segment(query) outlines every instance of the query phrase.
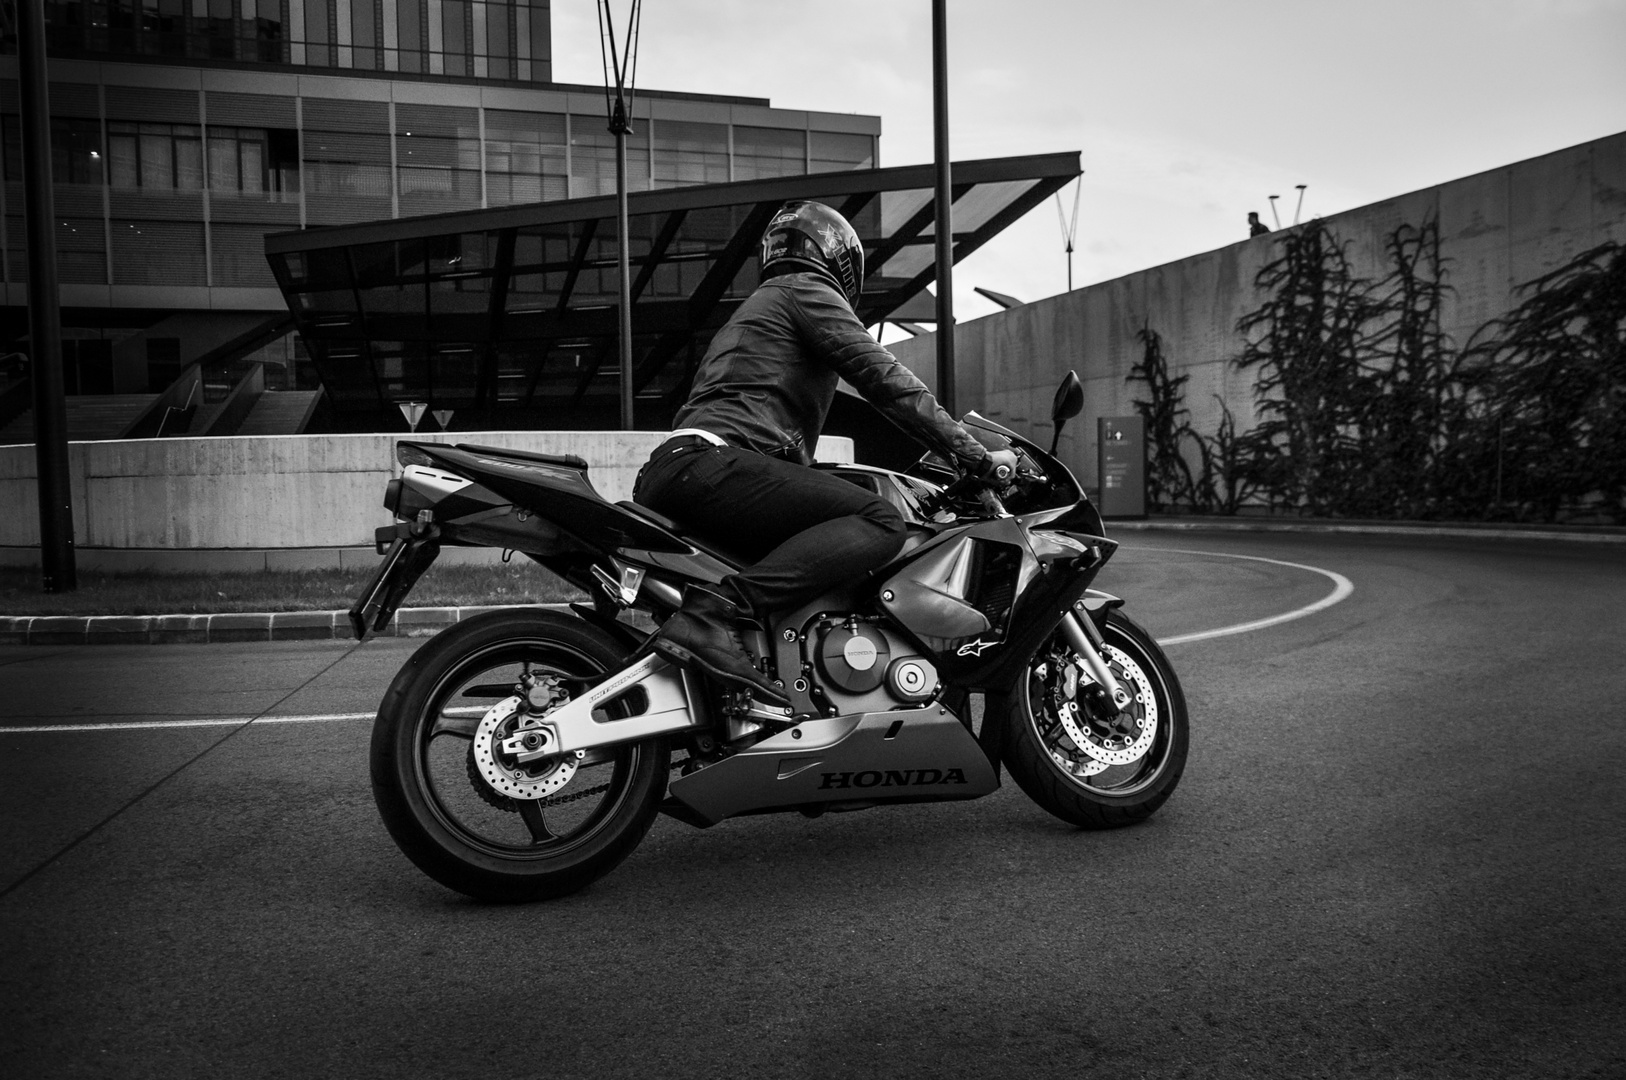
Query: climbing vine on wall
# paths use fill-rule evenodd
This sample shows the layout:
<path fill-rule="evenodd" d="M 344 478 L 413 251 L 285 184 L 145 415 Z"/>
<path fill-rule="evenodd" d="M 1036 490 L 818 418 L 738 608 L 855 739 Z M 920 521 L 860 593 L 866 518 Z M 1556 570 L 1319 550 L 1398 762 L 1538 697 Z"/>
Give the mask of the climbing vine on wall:
<path fill-rule="evenodd" d="M 1626 525 L 1626 245 L 1611 241 L 1581 253 L 1564 266 L 1521 287 L 1522 303 L 1505 317 L 1486 325 L 1464 352 L 1465 403 L 1450 464 L 1456 474 L 1477 484 L 1463 483 L 1463 506 L 1488 505 L 1496 517 L 1547 522 L 1578 518 L 1603 519 Z"/>
<path fill-rule="evenodd" d="M 1441 309 L 1448 292 L 1436 221 L 1400 226 L 1385 238 L 1385 274 L 1376 281 L 1353 273 L 1345 244 L 1319 220 L 1283 236 L 1279 254 L 1255 278 L 1266 299 L 1238 322 L 1246 344 L 1231 364 L 1254 375 L 1258 424 L 1240 435 L 1228 408 L 1211 436 L 1194 430 L 1184 403 L 1186 376 L 1171 377 L 1160 337 L 1149 325 L 1139 333 L 1143 353 L 1129 380 L 1145 384 L 1149 397 L 1135 404 L 1147 421 L 1150 501 L 1163 509 L 1232 513 L 1246 503 L 1284 512 L 1343 517 L 1588 519 L 1626 520 L 1626 249 L 1616 243 L 1601 245 L 1520 290 L 1526 299 L 1505 318 L 1487 325 L 1461 350 L 1441 331 Z"/>

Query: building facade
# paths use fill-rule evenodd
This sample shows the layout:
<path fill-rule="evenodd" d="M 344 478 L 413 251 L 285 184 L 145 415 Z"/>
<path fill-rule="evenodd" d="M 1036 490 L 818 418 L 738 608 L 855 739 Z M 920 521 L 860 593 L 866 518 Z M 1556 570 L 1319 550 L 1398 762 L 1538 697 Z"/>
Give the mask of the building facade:
<path fill-rule="evenodd" d="M 454 0 L 149 0 L 139 3 L 48 3 L 56 232 L 69 394 L 160 393 L 185 368 L 287 311 L 263 255 L 266 233 L 613 193 L 615 141 L 606 128 L 603 88 L 552 84 L 548 3 Z M 640 90 L 629 147 L 630 188 L 639 190 L 877 166 L 879 118 L 771 108 L 766 100 Z M 26 259 L 15 41 L 1 43 L 0 114 L 0 255 L 5 305 L 0 320 L 0 355 L 26 354 Z M 258 347 L 270 387 L 300 384 L 300 344 L 291 333 Z"/>

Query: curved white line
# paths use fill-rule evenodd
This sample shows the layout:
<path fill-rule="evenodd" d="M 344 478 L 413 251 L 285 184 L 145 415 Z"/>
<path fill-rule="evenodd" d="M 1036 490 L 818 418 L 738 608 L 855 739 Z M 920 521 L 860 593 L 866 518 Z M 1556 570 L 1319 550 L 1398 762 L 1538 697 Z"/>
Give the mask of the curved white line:
<path fill-rule="evenodd" d="M 1320 574 L 1334 582 L 1334 591 L 1316 602 L 1279 615 L 1210 630 L 1158 639 L 1160 645 L 1176 645 L 1254 631 L 1301 618 L 1330 607 L 1346 599 L 1355 590 L 1351 581 L 1336 572 L 1312 566 L 1263 557 L 1184 549 L 1156 548 L 1133 548 L 1139 550 L 1256 561 Z M 0 736 L 23 733 L 52 733 L 227 726 L 249 723 L 250 717 L 209 719 L 0 727 Z M 348 713 L 293 716 L 267 716 L 252 720 L 256 724 L 335 722 L 373 719 L 373 713 Z"/>
<path fill-rule="evenodd" d="M 1281 614 L 1244 623 L 1193 633 L 1158 639 L 1160 645 L 1176 645 L 1254 631 L 1301 618 L 1328 608 L 1344 600 L 1354 592 L 1354 586 L 1349 579 L 1336 572 L 1312 566 L 1263 557 L 1184 549 L 1154 548 L 1136 548 L 1136 550 L 1198 555 L 1260 562 L 1312 572 L 1330 579 L 1334 584 L 1333 591 L 1312 604 Z"/>

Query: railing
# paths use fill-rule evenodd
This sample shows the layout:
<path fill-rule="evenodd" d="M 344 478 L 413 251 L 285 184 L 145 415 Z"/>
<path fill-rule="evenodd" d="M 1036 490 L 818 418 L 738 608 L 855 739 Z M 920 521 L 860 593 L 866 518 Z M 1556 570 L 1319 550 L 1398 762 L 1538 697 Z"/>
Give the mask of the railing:
<path fill-rule="evenodd" d="M 178 434 L 172 421 L 172 414 L 185 412 L 189 408 L 196 408 L 192 404 L 195 396 L 200 392 L 201 374 L 199 365 L 195 363 L 187 367 L 175 381 L 162 393 L 120 434 L 118 438 L 151 438 L 167 427 L 170 434 Z"/>

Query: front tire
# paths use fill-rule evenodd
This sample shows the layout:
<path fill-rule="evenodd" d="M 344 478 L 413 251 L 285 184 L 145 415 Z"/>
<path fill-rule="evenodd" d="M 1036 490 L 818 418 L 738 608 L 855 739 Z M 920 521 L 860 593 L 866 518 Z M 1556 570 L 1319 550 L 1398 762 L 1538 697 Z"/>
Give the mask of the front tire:
<path fill-rule="evenodd" d="M 1115 828 L 1147 820 L 1171 795 L 1184 771 L 1189 741 L 1189 724 L 1183 691 L 1169 661 L 1154 639 L 1129 617 L 1112 608 L 1101 627 L 1106 648 L 1104 657 L 1116 678 L 1137 698 L 1131 709 L 1135 721 L 1123 731 L 1106 731 L 1088 723 L 1089 680 L 1079 673 L 1076 657 L 1058 633 L 1038 651 L 1000 704 L 1005 731 L 1001 756 L 1020 788 L 1041 807 L 1062 820 L 1085 829 Z"/>
<path fill-rule="evenodd" d="M 517 681 L 527 675 L 551 679 L 562 688 L 581 688 L 623 664 L 624 650 L 607 633 L 577 618 L 532 609 L 483 613 L 446 630 L 420 649 L 396 676 L 384 698 L 373 731 L 370 760 L 375 801 L 390 835 L 413 863 L 442 885 L 484 901 L 513 902 L 554 898 L 573 893 L 607 873 L 629 855 L 650 827 L 665 789 L 670 754 L 664 738 L 602 749 L 578 761 L 512 767 L 521 786 L 536 776 L 547 797 L 516 799 L 487 782 L 474 752 L 481 717 L 512 695 Z M 558 788 L 545 782 L 551 770 L 566 781 Z"/>

